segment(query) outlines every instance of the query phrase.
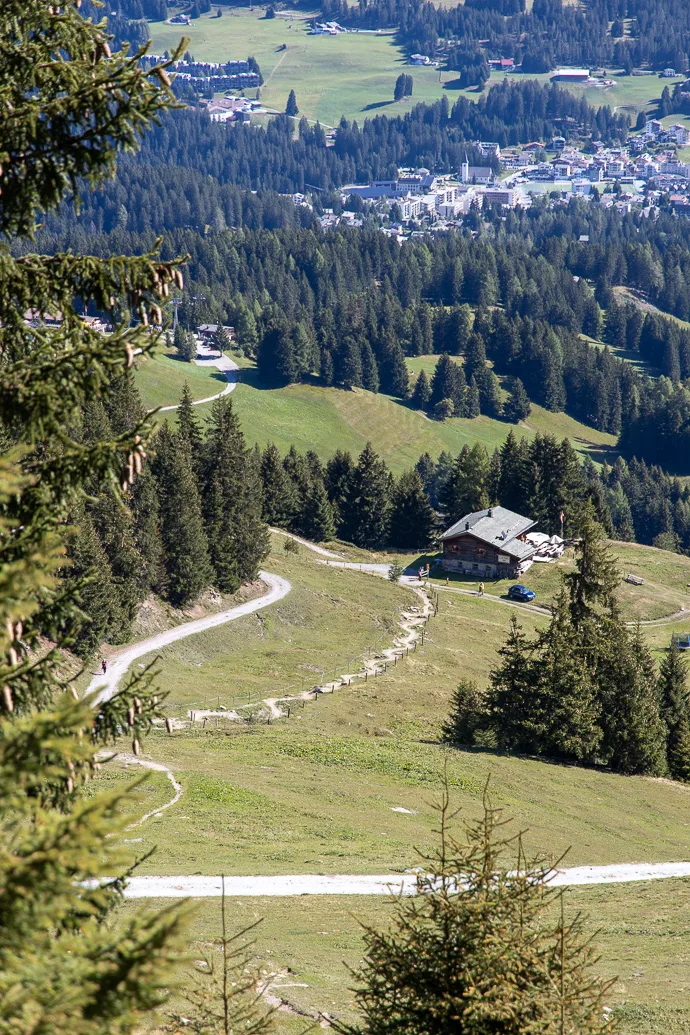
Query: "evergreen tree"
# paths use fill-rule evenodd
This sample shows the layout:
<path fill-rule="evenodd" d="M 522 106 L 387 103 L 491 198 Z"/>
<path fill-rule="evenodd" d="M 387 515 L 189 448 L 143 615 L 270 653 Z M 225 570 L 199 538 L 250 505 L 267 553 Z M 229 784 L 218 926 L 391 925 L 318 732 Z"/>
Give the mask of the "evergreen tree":
<path fill-rule="evenodd" d="M 362 344 L 361 351 L 362 379 L 362 386 L 368 391 L 375 393 L 379 392 L 379 380 L 378 369 L 374 355 L 368 340 Z"/>
<path fill-rule="evenodd" d="M 285 112 L 287 116 L 296 117 L 299 113 L 294 89 L 291 89 L 287 100 Z"/>
<path fill-rule="evenodd" d="M 464 374 L 462 368 L 445 353 L 437 362 L 432 380 L 430 406 L 435 407 L 444 400 L 448 399 L 452 402 L 455 416 L 465 416 L 465 398 L 466 386 Z"/>
<path fill-rule="evenodd" d="M 535 667 L 550 727 L 545 734 L 543 749 L 548 755 L 580 762 L 593 762 L 603 737 L 599 723 L 601 707 L 590 666 L 585 663 L 581 640 L 572 622 L 567 591 L 563 585 L 554 609 L 554 614 L 549 626 L 538 638 L 536 648 L 540 663 Z"/>
<path fill-rule="evenodd" d="M 451 475 L 445 486 L 440 502 L 450 524 L 457 521 L 466 514 L 481 510 L 488 506 L 489 501 L 487 492 L 488 472 L 488 458 L 485 448 L 476 442 L 472 447 L 464 446 L 455 461 Z"/>
<path fill-rule="evenodd" d="M 415 409 L 422 410 L 426 410 L 430 402 L 431 396 L 431 387 L 426 372 L 421 370 L 416 380 L 412 396 L 412 404 Z"/>
<path fill-rule="evenodd" d="M 174 345 L 180 359 L 187 362 L 191 362 L 196 358 L 197 352 L 196 341 L 192 332 L 185 330 L 179 323 L 175 330 L 174 337 Z"/>
<path fill-rule="evenodd" d="M 498 748 L 510 752 L 540 753 L 546 743 L 550 721 L 547 705 L 541 693 L 538 659 L 535 663 L 535 645 L 529 641 L 513 616 L 506 644 L 497 651 L 502 662 L 491 674 L 487 702 L 490 728 L 494 732 Z"/>
<path fill-rule="evenodd" d="M 596 604 L 610 606 L 614 600 L 615 591 L 620 582 L 620 576 L 615 562 L 604 540 L 602 528 L 595 519 L 592 505 L 588 502 L 583 512 L 580 524 L 580 537 L 575 571 L 564 576 L 569 591 L 571 613 L 576 627 L 590 617 Z"/>
<path fill-rule="evenodd" d="M 667 749 L 668 770 L 673 778 L 685 782 L 690 782 L 690 710 L 688 704 L 687 671 L 685 662 L 676 637 L 672 637 L 670 648 L 663 658 L 660 665 L 657 693 L 660 704 L 660 714 L 668 730 Z"/>
<path fill-rule="evenodd" d="M 188 442 L 178 434 L 173 434 L 164 423 L 155 440 L 156 455 L 154 465 L 160 503 L 162 535 L 165 553 L 167 578 L 171 600 L 177 605 L 183 605 L 195 599 L 210 582 L 212 575 L 207 539 L 202 516 L 200 497 Z"/>
<path fill-rule="evenodd" d="M 391 520 L 388 540 L 390 545 L 402 549 L 426 547 L 431 541 L 436 523 L 435 516 L 418 472 L 414 470 L 402 475 L 394 487 L 391 496 Z"/>
<path fill-rule="evenodd" d="M 333 507 L 329 501 L 322 479 L 314 479 L 306 498 L 304 514 L 301 523 L 301 528 L 306 538 L 316 542 L 328 542 L 334 539 L 336 530 Z"/>
<path fill-rule="evenodd" d="M 201 452 L 202 440 L 200 425 L 195 413 L 190 389 L 188 384 L 185 380 L 179 405 L 176 412 L 176 420 L 178 433 L 188 444 L 193 461 L 194 469 L 198 470 L 199 460 Z"/>
<path fill-rule="evenodd" d="M 476 682 L 469 680 L 462 680 L 454 692 L 451 701 L 451 711 L 447 720 L 443 723 L 441 737 L 442 741 L 455 747 L 472 746 L 475 742 L 476 734 L 488 725 L 486 694 L 478 689 Z"/>
<path fill-rule="evenodd" d="M 167 589 L 164 554 L 160 523 L 160 509 L 156 483 L 148 463 L 133 486 L 131 501 L 135 540 L 140 562 L 139 581 L 143 596 L 150 591 L 162 596 L 166 595 Z"/>
<path fill-rule="evenodd" d="M 480 395 L 476 380 L 473 375 L 467 387 L 466 396 L 465 417 L 473 419 L 479 416 L 481 412 L 481 408 Z"/>
<path fill-rule="evenodd" d="M 203 508 L 211 561 L 215 575 L 215 583 L 222 592 L 234 593 L 243 582 L 252 581 L 257 578 L 260 563 L 265 559 L 269 548 L 268 532 L 261 514 L 262 498 L 259 474 L 254 471 L 251 454 L 247 448 L 240 425 L 229 398 L 220 398 L 213 402 L 203 457 Z"/>
<path fill-rule="evenodd" d="M 333 509 L 338 537 L 344 535 L 346 518 L 346 507 L 354 472 L 354 464 L 350 454 L 342 450 L 337 450 L 333 457 L 327 463 L 325 475 L 325 485 L 328 497 Z"/>
<path fill-rule="evenodd" d="M 628 775 L 641 774 L 655 776 L 663 775 L 667 771 L 666 752 L 667 729 L 659 714 L 655 673 L 651 655 L 638 628 L 632 637 L 623 624 L 614 605 L 609 619 L 603 627 L 599 645 L 601 660 L 596 673 L 602 702 L 603 750 L 612 769 Z"/>
<path fill-rule="evenodd" d="M 73 649 L 78 656 L 86 657 L 93 653 L 108 637 L 110 629 L 120 624 L 120 605 L 109 561 L 86 508 L 82 506 L 73 517 L 75 530 L 68 540 L 70 564 L 64 573 L 66 581 L 74 581 L 78 586 L 78 600 L 88 620 L 82 623 L 74 638 Z"/>
<path fill-rule="evenodd" d="M 566 921 L 561 897 L 548 883 L 551 859 L 526 860 L 521 838 L 504 836 L 502 815 L 484 800 L 483 816 L 467 825 L 462 844 L 451 834 L 451 811 L 446 791 L 440 807 L 440 844 L 423 861 L 416 878 L 416 894 L 395 898 L 392 922 L 384 932 L 364 925 L 364 962 L 355 973 L 355 997 L 360 1019 L 350 1024 L 335 1021 L 334 1028 L 341 1035 L 447 1035 L 453 1031 L 465 1035 L 522 1035 L 531 1029 L 549 1035 L 602 1035 L 613 1030 L 602 1006 L 613 982 L 605 983 L 593 976 L 598 959 L 579 915 Z"/>
<path fill-rule="evenodd" d="M 81 17 L 76 4 L 62 4 L 59 11 L 39 0 L 8 0 L 0 6 L 0 96 L 11 120 L 4 120 L 0 233 L 5 241 L 0 279 L 0 425 L 12 431 L 9 456 L 4 432 L 0 432 L 0 792 L 2 919 L 0 926 L 0 1002 L 4 1030 L 62 1035 L 128 1035 L 149 1026 L 151 1009 L 165 1000 L 174 957 L 182 947 L 180 911 L 116 916 L 125 877 L 117 844 L 131 804 L 131 786 L 93 790 L 86 799 L 79 791 L 95 770 L 98 751 L 111 746 L 122 729 L 131 732 L 135 749 L 153 717 L 162 717 L 147 675 L 135 675 L 109 699 L 84 701 L 66 692 L 65 651 L 101 640 L 93 631 L 110 605 L 112 582 L 109 564 L 88 512 L 93 500 L 117 485 L 126 494 L 141 468 L 151 424 L 145 420 L 121 433 L 111 428 L 84 436 L 82 416 L 97 403 L 109 404 L 112 384 L 125 376 L 138 349 L 149 355 L 155 342 L 142 325 L 157 322 L 157 307 L 173 286 L 182 287 L 177 261 L 160 262 L 149 254 L 112 260 L 82 255 L 77 246 L 59 257 L 36 254 L 14 256 L 7 243 L 13 236 L 30 242 L 44 213 L 57 209 L 69 194 L 96 188 L 114 171 L 117 149 L 134 149 L 151 119 L 174 103 L 162 66 L 145 72 L 137 54 L 111 53 L 105 28 Z M 60 328 L 33 327 L 23 319 L 28 305 L 63 314 Z M 111 316 L 113 331 L 105 335 L 82 320 L 85 305 Z M 58 578 L 70 534 L 78 566 Z M 90 573 L 91 582 L 80 585 L 79 573 Z"/>
<path fill-rule="evenodd" d="M 263 505 L 262 511 L 264 519 L 268 525 L 284 528 L 289 528 L 297 515 L 299 508 L 299 499 L 296 487 L 284 467 L 277 447 L 272 444 L 266 447 L 261 457 L 260 465 Z"/>
<path fill-rule="evenodd" d="M 522 382 L 519 378 L 515 378 L 511 385 L 509 398 L 504 407 L 504 417 L 512 423 L 518 423 L 528 417 L 531 411 L 531 404 Z"/>
<path fill-rule="evenodd" d="M 387 539 L 389 528 L 390 502 L 390 475 L 384 463 L 368 442 L 361 454 L 349 480 L 346 498 L 343 505 L 344 536 L 358 546 L 368 548 L 375 548 L 383 546 Z"/>

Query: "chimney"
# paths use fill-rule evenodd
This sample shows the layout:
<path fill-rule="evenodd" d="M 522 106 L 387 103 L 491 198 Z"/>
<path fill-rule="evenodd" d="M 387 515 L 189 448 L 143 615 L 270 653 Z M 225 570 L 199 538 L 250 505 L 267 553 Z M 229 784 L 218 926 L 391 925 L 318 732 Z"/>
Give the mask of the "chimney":
<path fill-rule="evenodd" d="M 489 508 L 487 514 L 488 517 L 491 518 L 493 513 L 492 508 Z"/>
<path fill-rule="evenodd" d="M 470 525 L 469 521 L 466 521 L 465 526 L 465 530 L 469 530 L 470 526 Z"/>

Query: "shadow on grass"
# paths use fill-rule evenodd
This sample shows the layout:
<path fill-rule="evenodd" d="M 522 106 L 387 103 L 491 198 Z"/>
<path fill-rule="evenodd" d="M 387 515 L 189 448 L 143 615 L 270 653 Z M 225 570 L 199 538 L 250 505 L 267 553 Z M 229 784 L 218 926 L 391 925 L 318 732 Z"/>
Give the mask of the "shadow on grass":
<path fill-rule="evenodd" d="M 390 105 L 394 102 L 391 100 L 386 100 L 388 101 L 373 102 L 364 106 L 361 110 L 363 112 L 382 108 Z"/>

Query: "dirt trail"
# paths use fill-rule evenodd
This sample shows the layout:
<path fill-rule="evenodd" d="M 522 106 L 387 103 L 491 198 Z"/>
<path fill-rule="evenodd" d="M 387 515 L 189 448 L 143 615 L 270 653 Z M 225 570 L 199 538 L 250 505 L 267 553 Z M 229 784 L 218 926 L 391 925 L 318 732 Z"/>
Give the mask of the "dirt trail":
<path fill-rule="evenodd" d="M 379 875 L 339 875 L 307 874 L 256 876 L 225 876 L 225 896 L 254 897 L 293 897 L 307 895 L 358 895 L 415 894 L 416 880 L 414 873 Z M 591 866 L 582 866 L 554 871 L 550 884 L 558 887 L 594 885 L 655 880 L 690 876 L 690 862 L 674 863 L 650 863 Z M 157 897 L 173 898 L 182 897 L 219 897 L 221 893 L 221 877 L 193 875 L 189 876 L 136 876 L 131 878 L 125 892 L 126 897 L 134 898 Z"/>
<path fill-rule="evenodd" d="M 233 360 L 224 355 L 218 357 L 218 350 L 204 344 L 198 344 L 195 364 L 204 367 L 215 367 L 223 373 L 228 383 L 222 391 L 209 397 L 193 401 L 192 405 L 196 406 L 213 401 L 229 394 L 234 390 L 239 380 L 239 367 Z M 167 412 L 179 409 L 179 404 L 160 407 L 158 412 Z"/>

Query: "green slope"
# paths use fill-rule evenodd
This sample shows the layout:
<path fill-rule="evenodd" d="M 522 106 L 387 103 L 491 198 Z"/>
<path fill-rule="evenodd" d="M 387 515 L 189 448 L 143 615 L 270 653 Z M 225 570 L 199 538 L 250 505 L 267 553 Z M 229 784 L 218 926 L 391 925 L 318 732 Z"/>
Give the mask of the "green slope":
<path fill-rule="evenodd" d="M 344 390 L 303 383 L 275 390 L 262 388 L 253 367 L 247 367 L 242 380 L 232 397 L 248 441 L 264 445 L 272 441 L 284 452 L 292 443 L 300 450 L 313 449 L 326 458 L 340 448 L 357 454 L 369 440 L 396 474 L 412 466 L 424 451 L 435 457 L 444 449 L 456 455 L 464 445 L 479 441 L 491 450 L 505 439 L 511 428 L 520 436 L 532 437 L 538 432 L 569 438 L 580 453 L 601 460 L 604 454 L 615 455 L 615 437 L 592 429 L 561 413 L 551 413 L 537 406 L 524 424 L 516 426 L 483 416 L 473 420 L 453 419 L 440 423 L 388 396 L 370 393 L 360 389 Z"/>

